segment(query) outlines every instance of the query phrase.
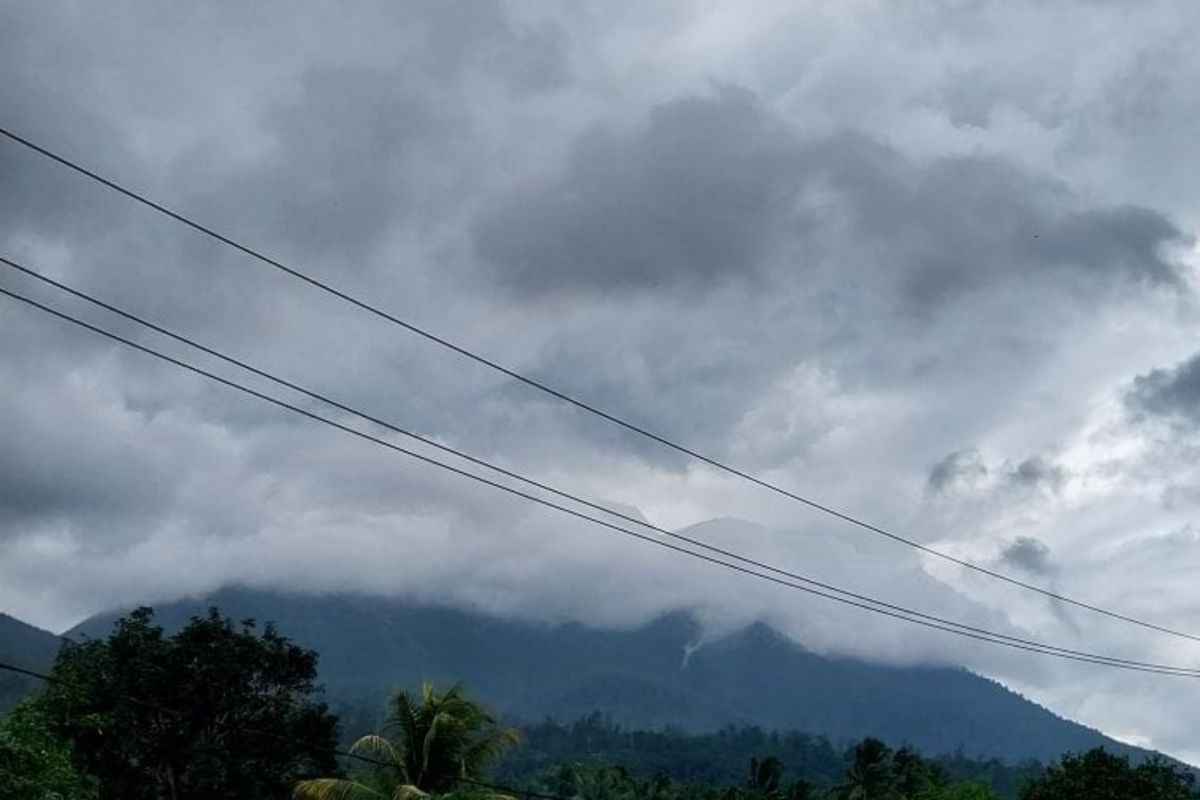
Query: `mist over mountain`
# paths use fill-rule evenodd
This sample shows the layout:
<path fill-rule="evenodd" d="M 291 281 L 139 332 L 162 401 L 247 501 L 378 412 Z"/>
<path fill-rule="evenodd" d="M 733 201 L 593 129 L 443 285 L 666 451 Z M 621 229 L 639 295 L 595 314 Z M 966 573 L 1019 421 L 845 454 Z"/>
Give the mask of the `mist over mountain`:
<path fill-rule="evenodd" d="M 158 623 L 171 630 L 213 605 L 232 618 L 274 623 L 282 633 L 320 652 L 320 674 L 330 700 L 372 713 L 395 686 L 415 686 L 426 677 L 440 683 L 462 681 L 510 720 L 534 722 L 547 718 L 569 721 L 599 710 L 617 722 L 640 727 L 675 726 L 688 731 L 707 731 L 733 724 L 754 724 L 767 729 L 803 731 L 841 741 L 872 735 L 934 754 L 955 752 L 1010 760 L 1049 759 L 1098 746 L 1139 757 L 1144 752 L 1060 717 L 992 681 L 962 669 L 926 666 L 891 666 L 813 654 L 763 624 L 754 624 L 712 641 L 703 641 L 700 623 L 684 610 L 666 614 L 643 626 L 625 630 L 605 630 L 572 623 L 549 625 L 508 620 L 483 613 L 362 595 L 302 595 L 229 588 L 208 596 L 157 606 Z M 66 635 L 105 636 L 118 614 L 103 614 L 84 621 Z"/>

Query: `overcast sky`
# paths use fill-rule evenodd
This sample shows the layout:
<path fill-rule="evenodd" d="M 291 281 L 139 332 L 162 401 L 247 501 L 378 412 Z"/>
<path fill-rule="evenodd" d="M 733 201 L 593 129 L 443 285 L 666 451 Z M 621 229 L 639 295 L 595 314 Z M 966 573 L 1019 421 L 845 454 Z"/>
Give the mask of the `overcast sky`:
<path fill-rule="evenodd" d="M 1200 359 L 1197 231 L 1200 227 L 1200 14 L 1187 2 L 442 3 L 2 3 L 0 13 L 0 123 L 417 324 L 713 456 L 989 568 L 1167 626 L 1200 633 Z M 57 631 L 100 609 L 205 592 L 228 582 L 310 591 L 359 590 L 475 606 L 525 618 L 633 626 L 668 608 L 694 607 L 715 631 L 765 618 L 812 649 L 901 663 L 962 663 L 1109 734 L 1200 762 L 1197 682 L 1054 662 L 904 626 L 684 560 L 487 491 L 221 388 L 0 298 L 0 609 Z M 1141 660 L 1200 664 L 1199 646 L 1065 608 L 916 554 L 698 465 L 571 409 L 298 283 L 7 142 L 0 142 L 0 253 L 303 384 L 445 442 L 665 525 L 882 598 L 1010 633 Z M 0 283 L 179 354 L 183 352 L 2 269 Z"/>

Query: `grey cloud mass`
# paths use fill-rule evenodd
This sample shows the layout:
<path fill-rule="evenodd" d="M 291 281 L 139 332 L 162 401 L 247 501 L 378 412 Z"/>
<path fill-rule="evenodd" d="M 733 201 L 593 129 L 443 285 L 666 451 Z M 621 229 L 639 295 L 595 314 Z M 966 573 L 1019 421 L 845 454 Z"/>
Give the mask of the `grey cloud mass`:
<path fill-rule="evenodd" d="M 583 134 L 573 148 L 563 175 L 549 185 L 533 184 L 502 198 L 477 221 L 476 246 L 480 254 L 497 265 L 500 281 L 531 295 L 585 288 L 628 290 L 710 286 L 730 276 L 750 274 L 778 234 L 774 230 L 787 223 L 799 187 L 796 145 L 747 92 L 724 88 L 713 98 L 699 97 L 673 101 L 653 108 L 643 130 L 624 136 L 600 129 Z"/>
<path fill-rule="evenodd" d="M 985 478 L 989 473 L 977 450 L 968 449 L 953 452 L 936 462 L 930 467 L 927 479 L 927 487 L 934 492 L 942 492 L 961 482 Z"/>
<path fill-rule="evenodd" d="M 1052 575 L 1054 571 L 1052 566 L 1049 548 L 1041 541 L 1033 537 L 1019 537 L 1001 552 L 1001 559 L 1005 564 L 1017 567 L 1029 573 L 1042 576 Z"/>
<path fill-rule="evenodd" d="M 1198 628 L 1197 443 L 1180 432 L 1200 421 L 1196 233 L 1200 228 L 1200 116 L 1192 96 L 1200 74 L 1200 18 L 1178 3 L 761 4 L 392 2 L 173 6 L 124 0 L 112 4 L 0 2 L 0 123 L 412 322 L 637 423 L 794 490 L 955 554 L 1178 629 Z M 1200 762 L 1191 725 L 1175 713 L 1196 691 L 926 636 L 694 566 L 488 492 L 215 386 L 0 299 L 0 610 L 58 629 L 100 609 L 208 591 L 229 582 L 317 591 L 355 589 L 470 605 L 526 617 L 624 626 L 678 606 L 698 608 L 714 627 L 765 618 L 814 649 L 900 663 L 962 663 L 1108 733 Z M 867 536 L 615 429 L 372 318 L 114 195 L 9 142 L 0 141 L 0 253 L 350 405 L 563 488 L 852 589 L 999 630 L 1141 660 L 1188 661 L 1195 648 L 1064 609 Z M 1 268 L 0 284 L 230 376 L 234 371 Z"/>
<path fill-rule="evenodd" d="M 1200 353 L 1177 365 L 1167 368 L 1157 367 L 1137 377 L 1125 398 L 1131 410 L 1190 424 L 1200 421 Z"/>
<path fill-rule="evenodd" d="M 580 135 L 561 175 L 507 192 L 475 221 L 475 248 L 493 266 L 499 283 L 531 296 L 578 291 L 695 290 L 753 278 L 770 260 L 797 293 L 824 266 L 851 280 L 868 278 L 894 289 L 912 309 L 926 314 L 966 290 L 987 288 L 999 281 L 1069 281 L 1075 291 L 1114 284 L 1177 285 L 1180 276 L 1168 248 L 1188 239 L 1165 215 L 1142 207 L 1089 207 L 1059 182 L 1030 173 L 997 156 L 952 157 L 918 165 L 863 133 L 844 133 L 808 139 L 772 116 L 745 90 L 719 89 L 712 94 L 657 105 L 642 129 L 623 135 L 601 129 Z"/>

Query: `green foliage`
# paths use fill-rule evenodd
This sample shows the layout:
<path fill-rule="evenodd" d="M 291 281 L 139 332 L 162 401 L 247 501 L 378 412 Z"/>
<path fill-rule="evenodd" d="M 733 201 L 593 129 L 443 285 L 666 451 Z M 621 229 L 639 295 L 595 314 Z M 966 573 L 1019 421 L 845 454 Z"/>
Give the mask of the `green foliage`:
<path fill-rule="evenodd" d="M 695 734 L 672 729 L 634 730 L 619 726 L 597 713 L 567 725 L 549 722 L 523 727 L 524 745 L 508 753 L 497 767 L 497 775 L 505 782 L 529 781 L 557 763 L 619 763 L 636 775 L 662 775 L 689 785 L 738 786 L 746 780 L 747 763 L 770 755 L 783 764 L 787 774 L 803 777 L 814 789 L 836 787 L 844 783 L 854 760 L 854 748 L 838 748 L 824 738 L 797 732 L 769 732 L 756 727 L 727 728 L 713 733 Z M 919 793 L 927 783 L 939 781 L 946 785 L 966 782 L 991 786 L 1000 797 L 1014 797 L 1024 781 L 1041 773 L 1042 766 L 1033 761 L 1015 765 L 993 760 L 971 759 L 962 754 L 925 760 L 909 748 L 900 748 L 893 757 L 901 792 Z"/>
<path fill-rule="evenodd" d="M 892 800 L 901 796 L 898 786 L 898 776 L 893 768 L 891 751 L 882 741 L 872 738 L 867 738 L 855 746 L 852 764 L 847 771 L 845 780 L 839 788 L 838 796 L 843 800 Z"/>
<path fill-rule="evenodd" d="M 593 762 L 557 763 L 531 784 L 536 792 L 581 800 L 842 800 L 846 798 L 877 798 L 889 800 L 996 800 L 996 795 L 984 784 L 977 782 L 951 782 L 939 767 L 907 747 L 894 752 L 878 740 L 866 739 L 853 748 L 842 784 L 823 788 L 789 772 L 784 761 L 774 756 L 752 759 L 741 782 L 723 787 L 709 783 L 676 782 L 660 774 L 642 779 L 622 766 Z"/>
<path fill-rule="evenodd" d="M 309 800 L 355 800 L 368 797 L 398 798 L 469 791 L 471 787 L 459 786 L 463 778 L 480 779 L 503 750 L 516 744 L 519 739 L 516 730 L 499 727 L 494 716 L 466 694 L 459 684 L 439 693 L 431 683 L 425 682 L 418 696 L 402 689 L 394 694 L 387 719 L 380 734 L 369 734 L 358 739 L 350 751 L 382 762 L 381 766 L 362 770 L 351 779 L 328 778 L 302 781 L 296 787 L 295 796 Z"/>
<path fill-rule="evenodd" d="M 1020 792 L 1020 800 L 1156 800 L 1195 800 L 1200 797 L 1194 786 L 1195 776 L 1179 767 L 1157 758 L 1146 760 L 1134 768 L 1126 757 L 1113 755 L 1099 747 L 1082 754 L 1065 756 L 1060 763 L 1047 769 L 1043 776 L 1029 782 Z"/>
<path fill-rule="evenodd" d="M 31 704 L 25 703 L 0 720 L 0 798 L 7 800 L 91 800 L 96 797 L 95 787 L 75 769 L 69 745 L 55 737 L 43 713 Z"/>
<path fill-rule="evenodd" d="M 986 783 L 975 781 L 937 785 L 933 785 L 923 790 L 916 796 L 917 800 L 996 800 L 997 795 Z"/>
<path fill-rule="evenodd" d="M 168 637 L 153 621 L 153 611 L 144 608 L 119 621 L 109 638 L 64 646 L 52 670 L 55 680 L 35 702 L 56 736 L 74 744 L 76 764 L 97 780 L 100 800 L 254 799 L 286 797 L 295 781 L 309 775 L 334 772 L 338 763 L 331 751 L 338 742 L 336 718 L 313 699 L 317 655 L 293 644 L 268 626 L 259 634 L 250 620 L 237 624 L 212 610 Z"/>

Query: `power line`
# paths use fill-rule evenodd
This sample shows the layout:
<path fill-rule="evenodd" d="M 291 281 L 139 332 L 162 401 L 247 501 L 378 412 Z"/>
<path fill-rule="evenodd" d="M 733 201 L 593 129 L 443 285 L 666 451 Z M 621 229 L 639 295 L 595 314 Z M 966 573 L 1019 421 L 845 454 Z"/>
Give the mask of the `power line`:
<path fill-rule="evenodd" d="M 1092 657 L 1097 654 L 1057 646 L 989 630 L 896 605 L 832 585 L 740 554 L 656 525 L 605 505 L 594 502 L 508 469 L 445 444 L 424 437 L 394 423 L 366 413 L 339 401 L 268 372 L 138 316 L 5 257 L 0 255 L 0 263 L 23 274 L 151 330 L 253 374 L 413 440 L 543 491 L 673 539 L 804 584 L 940 624 L 1033 647 L 1084 657 Z M 1163 665 L 1102 655 L 1106 661 L 1144 667 L 1158 667 Z"/>
<path fill-rule="evenodd" d="M 408 449 L 211 372 L 64 313 L 10 290 L 0 287 L 0 293 L 50 315 L 253 397 L 446 471 L 616 532 L 753 577 L 840 603 L 926 627 L 989 643 L 1058 658 L 1128 670 L 1186 677 L 1200 677 L 1200 669 L 1147 662 L 1136 662 L 1104 655 L 1070 650 L 957 623 L 832 587 L 828 591 L 781 578 L 664 541 L 515 488 Z"/>
<path fill-rule="evenodd" d="M 1147 621 L 1077 599 L 950 554 L 805 496 L 700 452 L 604 410 L 564 391 L 508 367 L 397 316 L 332 285 L 271 257 L 113 180 L 105 177 L 6 128 L 0 126 L 0 134 L 38 154 L 53 161 L 167 217 L 357 308 L 556 399 L 752 484 L 871 533 L 915 549 L 926 554 L 1000 581 L 1103 616 L 1172 636 L 1200 642 L 1200 636 Z"/>

